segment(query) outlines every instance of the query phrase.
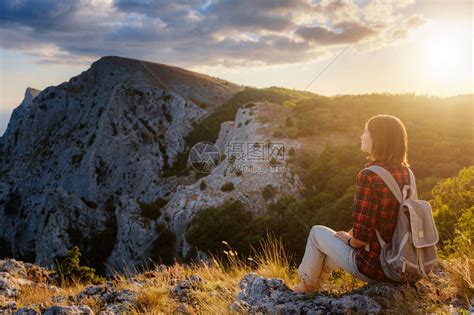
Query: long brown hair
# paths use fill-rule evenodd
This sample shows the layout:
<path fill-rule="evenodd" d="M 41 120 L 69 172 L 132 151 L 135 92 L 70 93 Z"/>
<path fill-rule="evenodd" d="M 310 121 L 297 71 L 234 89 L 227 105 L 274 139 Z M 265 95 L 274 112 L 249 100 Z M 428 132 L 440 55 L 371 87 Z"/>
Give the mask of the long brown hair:
<path fill-rule="evenodd" d="M 400 119 L 394 116 L 388 115 L 377 115 L 372 117 L 367 121 L 366 126 L 368 128 L 372 141 L 372 147 L 371 152 L 366 158 L 373 161 L 382 161 L 389 164 L 400 164 L 406 167 L 410 166 L 408 162 L 407 155 L 408 142 L 406 128 Z"/>

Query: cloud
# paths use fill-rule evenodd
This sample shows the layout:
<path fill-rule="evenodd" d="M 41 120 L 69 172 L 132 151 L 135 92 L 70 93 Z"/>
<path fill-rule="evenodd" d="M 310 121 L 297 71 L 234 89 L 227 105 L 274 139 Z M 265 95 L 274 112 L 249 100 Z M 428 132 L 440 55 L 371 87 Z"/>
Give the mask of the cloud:
<path fill-rule="evenodd" d="M 75 1 L 5 0 L 0 3 L 0 48 L 30 53 L 38 62 L 73 63 L 87 63 L 104 55 L 118 55 L 184 66 L 215 65 L 225 65 L 229 67 L 299 63 L 315 60 L 324 56 L 333 48 L 350 42 L 361 50 L 384 46 L 405 37 L 410 30 L 423 24 L 423 16 L 404 16 L 400 10 L 410 5 L 411 1 L 390 1 L 364 3 L 347 0 L 323 0 L 316 3 L 306 0 L 264 0 L 260 1 L 198 0 L 157 1 L 145 0 L 85 0 Z"/>
<path fill-rule="evenodd" d="M 327 45 L 359 42 L 365 38 L 377 34 L 377 30 L 360 24 L 356 22 L 344 22 L 337 24 L 332 28 L 324 26 L 309 27 L 305 26 L 298 29 L 296 33 L 301 36 L 304 40 L 312 42 L 316 44 Z"/>

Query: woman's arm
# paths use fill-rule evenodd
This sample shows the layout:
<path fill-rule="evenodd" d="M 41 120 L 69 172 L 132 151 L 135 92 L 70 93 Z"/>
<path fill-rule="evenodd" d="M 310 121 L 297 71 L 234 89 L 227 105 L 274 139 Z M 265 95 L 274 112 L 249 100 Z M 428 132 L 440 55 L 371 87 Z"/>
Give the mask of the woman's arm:
<path fill-rule="evenodd" d="M 352 228 L 349 232 L 343 231 L 338 231 L 336 232 L 336 236 L 343 240 L 344 242 L 349 244 L 348 242 L 350 238 L 350 246 L 356 248 L 358 248 L 366 246 L 368 244 L 365 242 L 363 242 L 353 237 L 351 233 L 352 232 Z"/>
<path fill-rule="evenodd" d="M 354 238 L 353 236 L 350 242 L 350 246 L 351 246 L 355 248 L 365 247 L 368 243 L 367 242 L 363 242 Z"/>

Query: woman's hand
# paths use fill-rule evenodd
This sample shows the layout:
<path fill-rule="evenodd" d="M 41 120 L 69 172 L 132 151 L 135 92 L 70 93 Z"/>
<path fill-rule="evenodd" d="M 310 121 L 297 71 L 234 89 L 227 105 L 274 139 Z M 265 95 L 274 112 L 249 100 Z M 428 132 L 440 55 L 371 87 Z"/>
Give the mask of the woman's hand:
<path fill-rule="evenodd" d="M 347 245 L 349 238 L 352 238 L 351 243 L 351 247 L 356 248 L 358 248 L 366 246 L 368 244 L 365 242 L 363 242 L 354 238 L 352 234 L 352 228 L 349 232 L 343 231 L 337 231 L 335 235 L 337 237 L 344 241 Z"/>
<path fill-rule="evenodd" d="M 337 231 L 335 235 L 335 236 L 339 238 L 345 242 L 347 245 L 348 240 L 353 236 L 351 234 L 345 231 Z"/>

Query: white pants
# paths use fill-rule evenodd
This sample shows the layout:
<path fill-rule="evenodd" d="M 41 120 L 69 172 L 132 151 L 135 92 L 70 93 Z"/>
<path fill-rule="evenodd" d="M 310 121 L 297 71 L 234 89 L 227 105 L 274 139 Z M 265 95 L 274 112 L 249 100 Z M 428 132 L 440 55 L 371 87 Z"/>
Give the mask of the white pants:
<path fill-rule="evenodd" d="M 359 273 L 354 260 L 354 249 L 342 240 L 336 236 L 336 231 L 321 225 L 315 225 L 312 228 L 308 237 L 304 256 L 301 263 L 298 268 L 298 274 L 302 282 L 306 285 L 319 289 L 322 284 L 328 277 L 332 270 L 340 267 L 353 275 L 359 279 L 366 282 L 376 282 Z"/>

